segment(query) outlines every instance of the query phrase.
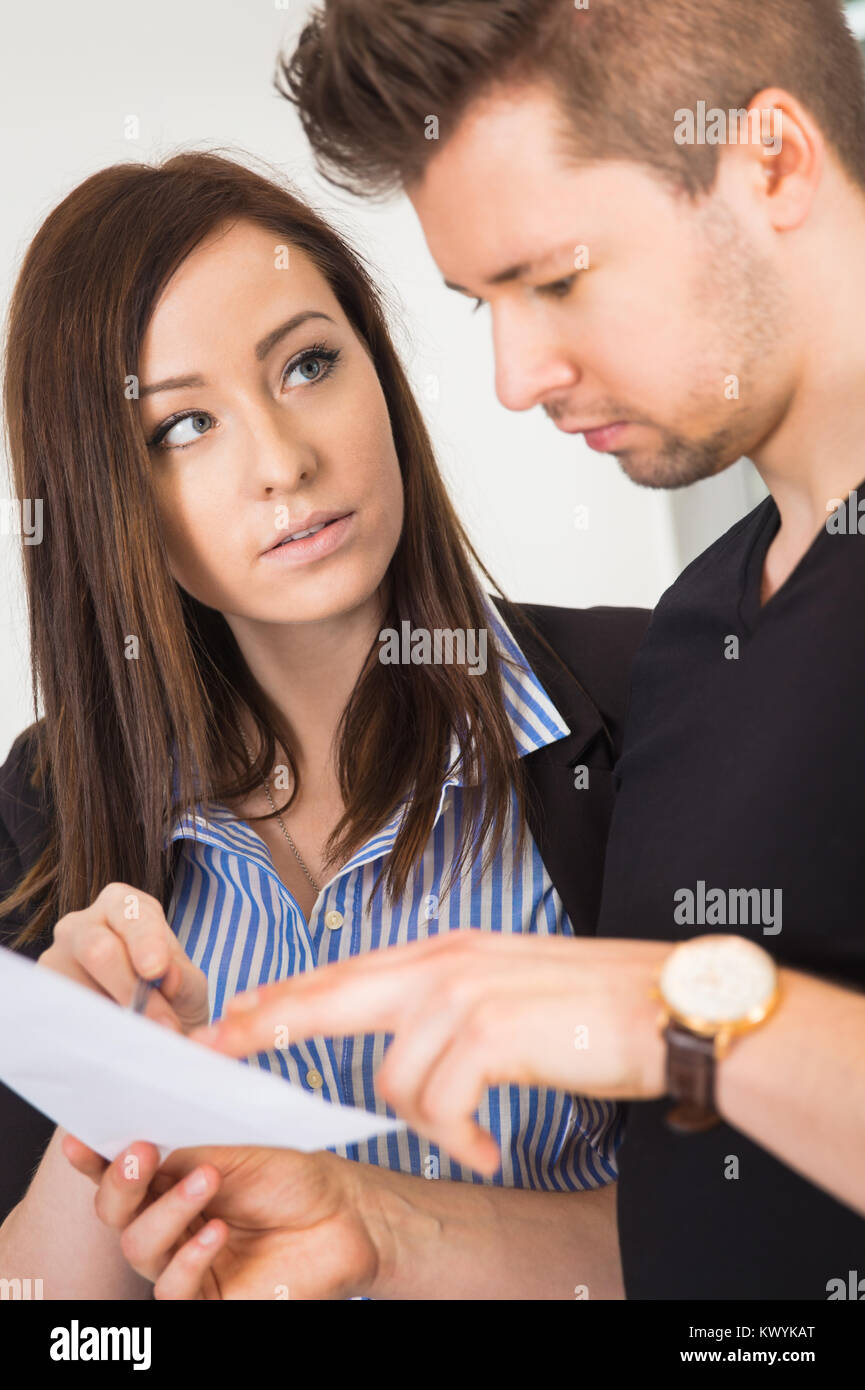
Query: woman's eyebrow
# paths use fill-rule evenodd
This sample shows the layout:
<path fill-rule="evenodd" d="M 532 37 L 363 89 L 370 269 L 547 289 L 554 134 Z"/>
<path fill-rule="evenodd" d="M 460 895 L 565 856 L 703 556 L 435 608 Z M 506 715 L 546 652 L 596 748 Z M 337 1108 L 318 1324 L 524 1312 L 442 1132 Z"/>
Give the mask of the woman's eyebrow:
<path fill-rule="evenodd" d="M 312 318 L 322 318 L 334 324 L 334 320 L 330 316 L 320 311 L 309 309 L 297 313 L 267 335 L 256 345 L 255 354 L 257 360 L 262 361 L 278 342 L 297 327 Z"/>
<path fill-rule="evenodd" d="M 322 311 L 307 309 L 294 315 L 266 335 L 255 347 L 255 356 L 258 361 L 263 361 L 275 345 L 291 332 L 309 319 L 320 318 L 335 323 L 332 317 Z M 207 385 L 205 380 L 200 374 L 180 377 L 173 377 L 153 384 L 141 386 L 139 390 L 140 398 L 168 390 Z"/>

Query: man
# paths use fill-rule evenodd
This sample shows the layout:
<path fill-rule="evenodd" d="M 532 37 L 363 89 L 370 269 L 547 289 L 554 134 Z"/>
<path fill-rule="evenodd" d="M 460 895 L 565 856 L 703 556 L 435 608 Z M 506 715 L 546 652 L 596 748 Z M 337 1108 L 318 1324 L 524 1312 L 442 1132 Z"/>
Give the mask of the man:
<path fill-rule="evenodd" d="M 772 496 L 687 569 L 661 601 L 635 669 L 631 721 L 607 861 L 599 939 L 570 942 L 496 939 L 476 932 L 384 952 L 261 992 L 254 1011 L 231 1010 L 216 1045 L 241 1056 L 269 1044 L 275 1022 L 296 1036 L 382 1028 L 397 1035 L 379 1075 L 379 1091 L 405 1118 L 480 1171 L 493 1172 L 498 1157 L 471 1118 L 484 1087 L 508 1079 L 630 1100 L 618 1188 L 625 1289 L 630 1298 L 818 1298 L 865 1295 L 865 1101 L 865 932 L 860 887 L 865 685 L 863 433 L 865 429 L 865 85 L 858 51 L 835 0 L 595 0 L 575 7 L 560 0 L 329 1 L 308 26 L 283 76 L 325 173 L 358 193 L 405 189 L 448 286 L 489 305 L 499 400 L 514 411 L 541 405 L 556 426 L 615 456 L 631 480 L 649 487 L 678 487 L 715 474 L 747 454 L 756 464 Z M 662 1032 L 655 984 L 662 967 L 661 1002 L 672 1026 Z"/>

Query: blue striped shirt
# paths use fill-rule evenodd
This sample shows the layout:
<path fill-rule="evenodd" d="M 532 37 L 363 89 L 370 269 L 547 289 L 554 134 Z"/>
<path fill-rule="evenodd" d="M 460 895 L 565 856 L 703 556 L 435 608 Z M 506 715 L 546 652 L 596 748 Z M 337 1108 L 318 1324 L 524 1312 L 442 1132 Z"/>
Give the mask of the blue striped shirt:
<path fill-rule="evenodd" d="M 455 772 L 444 777 L 434 827 L 399 901 L 389 905 L 380 885 L 370 901 L 372 885 L 395 839 L 406 804 L 323 885 L 308 921 L 278 875 L 268 847 L 251 826 L 217 802 L 176 819 L 169 840 L 182 841 L 167 918 L 187 954 L 207 976 L 212 1019 L 221 1017 L 226 999 L 239 992 L 373 950 L 468 926 L 488 931 L 573 935 L 573 928 L 529 831 L 523 854 L 517 855 L 515 792 L 502 844 L 483 876 L 478 861 L 442 896 L 442 883 L 461 836 L 464 779 Z M 617 1177 L 616 1152 L 622 1134 L 621 1111 L 613 1104 L 545 1088 L 510 1085 L 488 1090 L 478 1116 L 500 1144 L 503 1168 L 491 1179 L 467 1169 L 411 1130 L 332 1149 L 341 1156 L 416 1175 L 546 1190 L 577 1190 L 601 1186 Z M 375 1094 L 374 1077 L 390 1036 L 374 1034 L 343 1038 L 315 1037 L 258 1055 L 252 1062 L 328 1099 L 393 1116 L 393 1111 Z M 489 605 L 488 641 L 499 644 L 508 717 L 521 757 L 570 733 L 499 613 Z M 454 737 L 449 767 L 455 768 L 459 747 Z"/>

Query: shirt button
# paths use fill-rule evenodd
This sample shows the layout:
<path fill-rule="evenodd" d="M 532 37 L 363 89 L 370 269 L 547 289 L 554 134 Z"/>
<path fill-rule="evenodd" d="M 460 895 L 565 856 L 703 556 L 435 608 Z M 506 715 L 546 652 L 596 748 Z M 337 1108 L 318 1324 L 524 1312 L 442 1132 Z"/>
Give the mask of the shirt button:
<path fill-rule="evenodd" d="M 325 914 L 324 921 L 325 925 L 328 929 L 335 930 L 339 928 L 343 925 L 344 919 L 343 914 L 336 910 L 330 910 Z"/>
<path fill-rule="evenodd" d="M 320 1089 L 323 1084 L 323 1078 L 320 1072 L 315 1069 L 310 1069 L 306 1075 L 306 1081 L 309 1086 L 314 1089 Z"/>

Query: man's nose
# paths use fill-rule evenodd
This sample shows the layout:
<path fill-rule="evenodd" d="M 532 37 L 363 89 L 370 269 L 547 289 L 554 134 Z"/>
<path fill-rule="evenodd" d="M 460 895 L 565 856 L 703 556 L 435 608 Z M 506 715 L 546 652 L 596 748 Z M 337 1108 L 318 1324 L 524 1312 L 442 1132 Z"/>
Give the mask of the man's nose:
<path fill-rule="evenodd" d="M 533 319 L 531 315 L 518 315 L 502 310 L 498 316 L 493 315 L 493 341 L 495 360 L 495 388 L 498 399 L 508 410 L 523 411 L 543 402 L 549 397 L 574 387 L 579 383 L 581 372 L 559 337 L 542 319 Z"/>

